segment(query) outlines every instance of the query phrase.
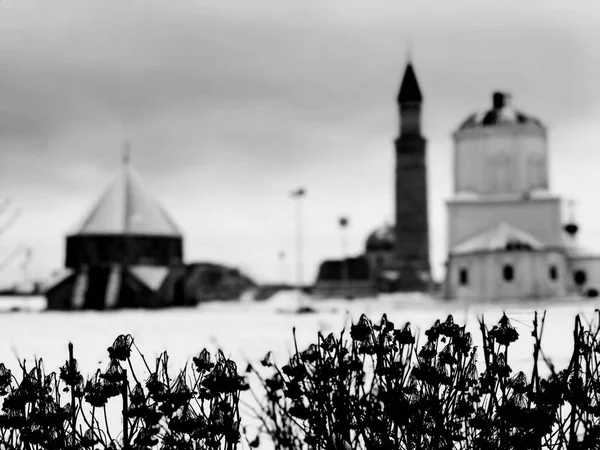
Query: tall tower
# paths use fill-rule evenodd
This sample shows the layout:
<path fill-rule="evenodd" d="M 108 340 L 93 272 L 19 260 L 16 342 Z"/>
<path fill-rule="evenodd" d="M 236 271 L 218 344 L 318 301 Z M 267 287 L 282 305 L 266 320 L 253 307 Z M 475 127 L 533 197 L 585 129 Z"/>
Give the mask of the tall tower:
<path fill-rule="evenodd" d="M 407 64 L 397 100 L 399 105 L 400 121 L 399 137 L 395 140 L 396 158 L 396 187 L 395 198 L 396 220 L 396 266 L 400 274 L 398 291 L 426 291 L 430 285 L 429 238 L 426 157 L 426 141 L 421 134 L 421 110 L 423 98 L 410 60 Z"/>

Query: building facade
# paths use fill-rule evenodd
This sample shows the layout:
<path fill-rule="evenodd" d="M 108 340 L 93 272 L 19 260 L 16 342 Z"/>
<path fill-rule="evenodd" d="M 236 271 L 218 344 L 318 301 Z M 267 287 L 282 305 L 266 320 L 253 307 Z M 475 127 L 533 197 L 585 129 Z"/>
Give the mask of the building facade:
<path fill-rule="evenodd" d="M 367 237 L 364 254 L 358 258 L 365 263 L 363 270 L 357 271 L 356 279 L 349 275 L 349 280 L 340 279 L 341 266 L 338 270 L 330 270 L 333 262 L 329 260 L 322 263 L 315 285 L 315 293 L 319 296 L 348 296 L 362 294 L 370 296 L 378 292 L 430 291 L 432 283 L 430 271 L 428 206 L 426 150 L 426 140 L 421 133 L 423 96 L 412 63 L 407 62 L 397 99 L 399 114 L 398 137 L 394 140 L 395 158 L 395 194 L 394 198 L 395 224 L 386 224 L 375 230 Z"/>
<path fill-rule="evenodd" d="M 600 287 L 600 257 L 578 250 L 574 242 L 577 227 L 573 224 L 563 225 L 561 199 L 550 191 L 548 168 L 548 151 L 547 130 L 541 121 L 514 108 L 509 94 L 497 92 L 492 95 L 492 107 L 485 112 L 470 114 L 454 133 L 454 196 L 447 201 L 448 221 L 448 254 L 445 293 L 447 297 L 484 301 L 511 299 L 560 297 L 576 293 L 589 294 Z M 582 271 L 586 274 L 582 283 Z"/>
<path fill-rule="evenodd" d="M 74 310 L 79 309 L 109 309 L 127 307 L 169 306 L 182 297 L 182 287 L 181 278 L 185 272 L 183 262 L 183 236 L 170 217 L 149 192 L 139 174 L 125 156 L 121 171 L 76 228 L 66 239 L 66 275 L 47 290 L 48 309 Z"/>
<path fill-rule="evenodd" d="M 395 142 L 396 171 L 395 176 L 395 256 L 391 266 L 383 269 L 387 271 L 394 270 L 396 274 L 396 291 L 427 291 L 431 283 L 429 252 L 429 235 L 427 185 L 426 141 L 422 134 L 421 126 L 423 97 L 412 65 L 409 61 L 406 67 L 400 90 L 397 99 L 399 109 L 400 123 L 399 135 Z"/>

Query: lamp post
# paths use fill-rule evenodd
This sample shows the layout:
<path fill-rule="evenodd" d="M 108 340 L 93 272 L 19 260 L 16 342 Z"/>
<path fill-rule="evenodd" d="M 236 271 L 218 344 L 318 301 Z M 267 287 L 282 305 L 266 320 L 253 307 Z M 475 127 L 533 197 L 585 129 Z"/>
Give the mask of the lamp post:
<path fill-rule="evenodd" d="M 341 274 L 342 290 L 345 291 L 346 296 L 349 297 L 351 295 L 349 287 L 349 270 L 347 256 L 347 240 L 346 231 L 349 224 L 349 221 L 347 217 L 341 216 L 338 222 L 340 227 L 341 245 L 341 266 L 340 264 Z"/>
<path fill-rule="evenodd" d="M 24 289 L 27 289 L 27 287 L 29 283 L 29 266 L 31 262 L 32 255 L 32 251 L 31 248 L 27 247 L 24 252 L 24 258 L 21 267 L 23 273 L 23 277 Z"/>
<path fill-rule="evenodd" d="M 280 281 L 283 287 L 286 283 L 285 274 L 285 256 L 286 256 L 284 251 L 280 251 L 278 254 L 279 261 L 280 265 Z"/>
<path fill-rule="evenodd" d="M 292 198 L 296 200 L 295 216 L 296 228 L 296 281 L 299 298 L 303 283 L 303 251 L 302 228 L 302 213 L 301 202 L 306 194 L 306 190 L 303 188 L 299 188 L 291 193 Z"/>

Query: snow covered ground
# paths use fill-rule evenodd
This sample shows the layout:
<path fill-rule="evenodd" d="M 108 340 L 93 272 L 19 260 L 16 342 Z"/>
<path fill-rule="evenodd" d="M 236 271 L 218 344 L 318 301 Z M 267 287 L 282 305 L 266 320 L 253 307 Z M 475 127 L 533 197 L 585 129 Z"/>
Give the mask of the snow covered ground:
<path fill-rule="evenodd" d="M 444 320 L 451 313 L 458 324 L 466 324 L 478 343 L 479 337 L 477 317 L 483 314 L 489 327 L 496 323 L 505 310 L 521 336 L 510 356 L 515 370 L 529 369 L 532 349 L 531 326 L 534 311 L 547 310 L 547 322 L 543 342 L 546 353 L 560 365 L 566 362 L 571 350 L 571 336 L 574 317 L 579 312 L 591 320 L 599 301 L 576 299 L 567 300 L 563 303 L 516 303 L 500 305 L 466 305 L 440 302 L 419 294 L 388 295 L 368 300 L 313 300 L 307 297 L 301 298 L 294 292 L 280 292 L 267 302 L 207 303 L 194 308 L 92 312 L 64 312 L 44 311 L 46 301 L 42 298 L 0 298 L 0 357 L 0 361 L 11 367 L 17 366 L 17 357 L 31 360 L 35 357 L 43 357 L 46 369 L 55 370 L 66 360 L 68 342 L 72 341 L 83 373 L 91 375 L 98 368 L 104 368 L 108 362 L 106 349 L 119 334 L 131 334 L 148 359 L 167 349 L 174 369 L 188 361 L 206 346 L 210 351 L 220 347 L 243 368 L 248 360 L 256 362 L 272 349 L 277 360 L 283 361 L 293 349 L 292 328 L 296 327 L 299 343 L 301 347 L 315 340 L 317 331 L 337 333 L 365 312 L 373 321 L 378 321 L 384 312 L 399 327 L 408 321 L 423 333 L 437 318 Z M 318 311 L 313 314 L 293 314 L 298 306 L 311 306 Z"/>

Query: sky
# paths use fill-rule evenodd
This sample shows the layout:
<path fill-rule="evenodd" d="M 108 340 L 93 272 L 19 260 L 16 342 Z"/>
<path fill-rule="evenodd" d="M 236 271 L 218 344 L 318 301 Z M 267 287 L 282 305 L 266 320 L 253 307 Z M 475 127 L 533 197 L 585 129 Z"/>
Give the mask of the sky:
<path fill-rule="evenodd" d="M 21 245 L 33 249 L 28 274 L 43 277 L 64 265 L 64 239 L 114 177 L 120 166 L 123 141 L 131 141 L 132 163 L 184 233 L 186 261 L 213 261 L 235 266 L 262 282 L 295 281 L 295 203 L 289 192 L 303 185 L 308 193 L 302 202 L 304 281 L 313 281 L 320 261 L 341 256 L 340 215 L 349 217 L 348 253 L 361 254 L 368 233 L 393 219 L 394 140 L 398 132 L 397 94 L 409 51 L 424 96 L 423 130 L 427 140 L 431 256 L 434 275 L 441 278 L 446 250 L 446 201 L 452 194 L 452 132 L 468 114 L 489 107 L 493 90 L 511 91 L 516 108 L 540 118 L 549 127 L 550 183 L 553 193 L 576 201 L 581 243 L 600 252 L 600 211 L 597 206 L 600 130 L 600 7 L 596 3 L 541 0 L 490 2 L 474 1 L 320 0 L 177 0 L 0 0 L 0 199 L 10 200 L 0 225 L 17 210 L 21 215 L 0 238 L 0 262 Z M 0 284 L 21 279 L 21 255 L 0 270 Z"/>

